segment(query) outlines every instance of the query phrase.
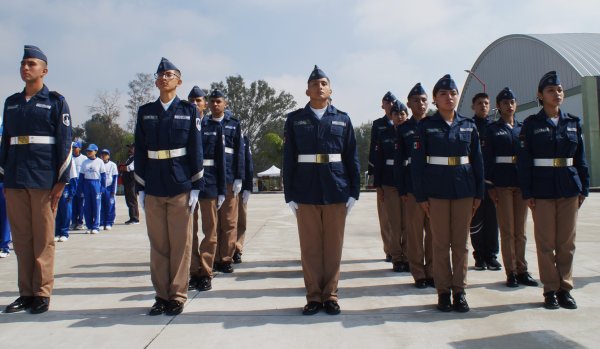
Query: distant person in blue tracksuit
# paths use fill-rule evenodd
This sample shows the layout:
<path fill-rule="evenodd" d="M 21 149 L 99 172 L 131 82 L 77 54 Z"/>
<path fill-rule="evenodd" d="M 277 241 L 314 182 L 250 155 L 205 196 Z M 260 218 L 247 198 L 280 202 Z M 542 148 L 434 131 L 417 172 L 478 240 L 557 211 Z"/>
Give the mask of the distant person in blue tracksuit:
<path fill-rule="evenodd" d="M 106 174 L 106 186 L 102 193 L 101 214 L 100 225 L 104 227 L 104 230 L 111 230 L 115 220 L 116 215 L 115 210 L 115 200 L 117 189 L 117 185 L 118 171 L 117 166 L 114 162 L 110 161 L 110 153 L 109 149 L 102 149 L 100 156 L 104 163 Z"/>
<path fill-rule="evenodd" d="M 76 171 L 76 167 L 72 158 L 68 185 L 66 184 L 59 202 L 55 222 L 55 233 L 54 242 L 66 242 L 69 238 L 69 227 L 72 216 L 72 208 L 73 198 L 76 197 L 77 191 L 77 186 L 78 174 Z"/>
<path fill-rule="evenodd" d="M 104 162 L 95 156 L 99 148 L 94 144 L 89 144 L 86 150 L 87 158 L 82 164 L 79 176 L 78 187 L 78 194 L 83 193 L 84 201 L 84 213 L 86 228 L 87 226 L 86 234 L 99 234 L 100 221 L 101 199 L 102 191 L 105 189 L 106 177 Z"/>
<path fill-rule="evenodd" d="M 10 255 L 10 251 L 9 244 L 11 241 L 10 228 L 7 216 L 6 207 L 6 203 L 3 190 L 4 186 L 3 182 L 0 182 L 0 258 L 5 258 Z M 0 118 L 0 136 L 2 133 L 2 121 Z"/>
<path fill-rule="evenodd" d="M 83 192 L 81 192 L 81 195 L 75 195 L 72 200 L 72 221 L 71 230 L 83 230 L 84 228 L 83 222 L 84 218 L 83 208 L 84 204 Z M 79 175 L 82 163 L 88 158 L 85 155 L 81 154 L 81 148 L 82 146 L 80 142 L 76 141 L 77 142 L 73 142 L 72 153 L 73 164 L 75 165 L 75 172 Z"/>

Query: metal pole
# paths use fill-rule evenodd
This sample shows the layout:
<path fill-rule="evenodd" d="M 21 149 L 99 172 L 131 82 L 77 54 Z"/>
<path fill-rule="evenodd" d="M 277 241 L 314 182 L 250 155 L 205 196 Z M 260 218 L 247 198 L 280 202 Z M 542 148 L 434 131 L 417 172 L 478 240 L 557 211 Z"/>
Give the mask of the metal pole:
<path fill-rule="evenodd" d="M 475 73 L 470 70 L 463 70 L 469 74 L 471 74 L 483 87 L 483 92 L 486 93 L 486 85 Z"/>

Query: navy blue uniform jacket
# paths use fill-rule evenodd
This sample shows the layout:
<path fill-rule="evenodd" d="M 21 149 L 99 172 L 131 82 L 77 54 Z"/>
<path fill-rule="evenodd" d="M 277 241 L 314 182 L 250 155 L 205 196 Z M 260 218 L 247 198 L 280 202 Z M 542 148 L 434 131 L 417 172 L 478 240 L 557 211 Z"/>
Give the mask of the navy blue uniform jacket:
<path fill-rule="evenodd" d="M 242 191 L 248 191 L 252 192 L 253 186 L 253 180 L 254 170 L 252 158 L 252 154 L 250 145 L 250 141 L 246 134 L 243 136 L 244 148 L 244 157 L 245 155 L 244 164 L 244 179 L 242 189 Z"/>
<path fill-rule="evenodd" d="M 163 197 L 172 197 L 193 189 L 202 190 L 203 162 L 203 152 L 201 130 L 201 121 L 196 107 L 188 102 L 175 97 L 168 109 L 164 110 L 159 99 L 155 101 L 144 105 L 139 108 L 135 133 L 135 175 L 139 191 L 145 190 L 146 194 Z M 148 151 L 169 150 L 178 149 L 186 147 L 186 155 L 167 159 L 148 159 Z"/>
<path fill-rule="evenodd" d="M 522 123 L 515 120 L 514 125 L 512 128 L 502 119 L 488 125 L 484 142 L 482 142 L 482 151 L 484 159 L 484 170 L 486 183 L 486 187 L 519 187 L 518 180 L 516 163 L 496 163 L 496 157 L 502 156 L 507 157 L 516 157 L 519 147 L 519 135 L 521 131 Z"/>
<path fill-rule="evenodd" d="M 1 144 L 0 149 L 0 174 L 3 178 L 5 188 L 20 189 L 51 189 L 57 182 L 68 183 L 71 163 L 71 145 L 72 141 L 71 128 L 71 118 L 68 105 L 64 97 L 55 92 L 50 92 L 48 88 L 44 85 L 42 89 L 28 101 L 25 100 L 25 91 L 12 95 L 6 99 L 3 112 L 4 118 Z M 10 144 L 11 137 L 18 136 L 41 136 L 54 137 L 54 144 Z"/>
<path fill-rule="evenodd" d="M 374 175 L 374 168 L 376 155 L 375 151 L 376 145 L 378 142 L 380 133 L 388 128 L 393 127 L 390 122 L 390 119 L 385 115 L 380 118 L 375 120 L 372 125 L 370 139 L 370 145 L 368 163 L 368 175 Z"/>
<path fill-rule="evenodd" d="M 398 156 L 396 155 L 400 152 L 397 133 L 397 128 L 391 125 L 380 132 L 375 148 L 375 159 L 373 172 L 374 176 L 374 187 L 391 186 L 397 187 L 397 181 L 399 180 L 397 177 L 398 172 L 394 168 L 394 164 L 397 160 Z M 391 164 L 387 163 L 390 159 L 393 163 Z"/>
<path fill-rule="evenodd" d="M 200 194 L 199 198 L 215 198 L 219 195 L 226 195 L 225 170 L 224 138 L 221 123 L 211 120 L 207 117 L 202 118 L 202 130 L 203 156 L 204 160 L 214 160 L 214 166 L 208 166 L 204 167 L 204 175 L 203 177 L 204 187 Z"/>
<path fill-rule="evenodd" d="M 360 174 L 355 135 L 350 118 L 346 113 L 338 110 L 330 104 L 320 121 L 307 104 L 304 108 L 295 111 L 287 115 L 284 131 L 284 150 L 283 175 L 285 202 L 293 201 L 297 203 L 318 205 L 340 203 L 346 203 L 350 195 L 358 200 L 360 185 Z M 298 163 L 299 154 L 341 154 L 342 162 L 318 163 Z"/>
<path fill-rule="evenodd" d="M 225 150 L 226 184 L 232 184 L 235 179 L 244 179 L 244 155 L 243 142 L 240 122 L 232 115 L 231 111 L 226 110 L 223 120 L 220 122 L 223 129 L 223 133 L 225 137 Z M 212 119 L 212 115 L 208 116 Z"/>
<path fill-rule="evenodd" d="M 413 187 L 411 171 L 411 164 L 404 165 L 410 159 L 412 164 L 412 152 L 414 145 L 414 138 L 418 122 L 418 121 L 412 117 L 398 127 L 397 133 L 399 146 L 400 151 L 396 155 L 397 157 L 394 165 L 397 181 L 396 181 L 398 192 L 399 190 L 400 195 L 405 195 L 409 193 L 413 193 Z"/>
<path fill-rule="evenodd" d="M 450 127 L 437 111 L 435 114 L 424 119 L 418 123 L 413 147 L 411 172 L 412 176 L 414 193 L 417 202 L 425 202 L 428 198 L 447 199 L 453 200 L 470 197 L 483 199 L 484 191 L 484 185 L 483 162 L 477 129 L 473 120 L 465 117 L 456 112 L 454 119 Z M 468 156 L 470 163 L 454 166 L 427 164 L 427 156 L 453 157 Z"/>
<path fill-rule="evenodd" d="M 567 198 L 582 194 L 587 196 L 589 192 L 589 173 L 584 148 L 580 118 L 560 111 L 557 127 L 548 117 L 542 108 L 536 115 L 531 115 L 524 121 L 520 136 L 520 149 L 518 154 L 519 180 L 524 199 L 534 198 L 547 199 Z M 538 166 L 533 166 L 533 160 L 538 159 L 573 158 L 573 166 L 564 167 Z"/>

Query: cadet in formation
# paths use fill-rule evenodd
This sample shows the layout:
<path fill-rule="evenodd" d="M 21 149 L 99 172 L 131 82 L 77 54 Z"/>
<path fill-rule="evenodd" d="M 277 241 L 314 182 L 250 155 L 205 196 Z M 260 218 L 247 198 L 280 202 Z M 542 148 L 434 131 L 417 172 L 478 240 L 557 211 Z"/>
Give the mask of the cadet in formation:
<path fill-rule="evenodd" d="M 498 231 L 498 227 L 494 202 L 490 198 L 486 190 L 483 201 L 476 212 L 471 222 L 470 231 L 471 243 L 473 247 L 473 256 L 475 260 L 475 270 L 501 270 L 501 264 L 497 261 L 497 257 L 499 250 Z M 486 143 L 485 136 L 491 121 L 488 117 L 490 109 L 490 100 L 488 95 L 482 92 L 475 95 L 472 99 L 472 109 L 475 114 L 473 118 L 480 138 L 480 142 L 482 146 Z"/>
<path fill-rule="evenodd" d="M 9 224 L 6 209 L 6 202 L 4 194 L 4 185 L 1 179 L 0 181 L 0 258 L 7 258 L 10 254 L 10 249 L 9 245 L 11 241 L 10 227 Z M 0 136 L 2 133 L 2 116 L 0 116 Z M 0 138 L 1 141 L 1 135 Z"/>
<path fill-rule="evenodd" d="M 73 159 L 71 159 L 71 166 L 69 174 L 69 183 L 65 185 L 61 198 L 59 201 L 56 217 L 55 226 L 55 233 L 54 242 L 66 242 L 69 238 L 69 231 L 72 213 L 72 206 L 73 198 L 76 197 L 78 180 L 79 175 L 76 171 L 76 167 Z"/>
<path fill-rule="evenodd" d="M 388 90 L 382 99 L 381 107 L 385 112 L 384 116 L 381 117 L 373 122 L 371 129 L 371 133 L 369 155 L 369 160 L 367 173 L 374 181 L 374 173 L 376 153 L 376 148 L 379 141 L 380 134 L 384 131 L 393 128 L 392 116 L 390 112 L 394 101 L 398 99 Z M 392 232 L 392 228 L 388 218 L 383 199 L 384 193 L 382 187 L 376 188 L 377 198 L 377 209 L 381 235 L 383 244 L 383 248 L 385 255 L 385 260 L 388 262 L 392 262 L 391 248 L 390 243 Z"/>
<path fill-rule="evenodd" d="M 396 99 L 392 104 L 390 111 L 391 117 L 389 121 L 391 127 L 387 127 L 379 132 L 375 147 L 374 170 L 374 185 L 377 190 L 381 192 L 380 198 L 382 202 L 388 222 L 390 230 L 390 234 L 387 238 L 388 252 L 391 256 L 393 265 L 393 272 L 408 272 L 409 268 L 406 250 L 406 238 L 402 229 L 403 223 L 401 200 L 397 185 L 398 179 L 397 177 L 398 173 L 395 169 L 394 165 L 397 154 L 400 152 L 397 134 L 397 130 L 402 119 L 406 119 L 407 111 L 406 106 Z"/>
<path fill-rule="evenodd" d="M 156 292 L 155 302 L 149 311 L 149 315 L 176 315 L 182 312 L 187 298 L 192 240 L 192 213 L 197 204 L 203 181 L 203 154 L 201 130 L 201 121 L 196 107 L 190 103 L 177 97 L 176 90 L 182 83 L 180 70 L 166 58 L 162 58 L 155 75 L 155 83 L 160 93 L 159 99 L 139 107 L 135 133 L 135 176 L 138 186 L 141 205 L 145 208 L 147 229 L 150 242 L 150 267 L 152 283 Z"/>
<path fill-rule="evenodd" d="M 561 109 L 564 93 L 559 76 L 554 70 L 543 75 L 538 85 L 537 97 L 542 107 L 538 113 L 530 116 L 524 121 L 520 136 L 520 147 L 517 160 L 519 180 L 523 196 L 532 212 L 540 278 L 544 289 L 544 307 L 548 309 L 564 308 L 571 309 L 577 308 L 576 302 L 570 293 L 574 286 L 572 274 L 575 248 L 576 222 L 578 210 L 589 193 L 589 172 L 585 156 L 581 121 L 579 117 L 569 114 Z"/>
<path fill-rule="evenodd" d="M 207 291 L 212 289 L 213 267 L 217 246 L 217 233 L 218 211 L 225 200 L 226 189 L 225 176 L 225 156 L 222 127 L 220 122 L 212 120 L 205 116 L 206 104 L 206 95 L 204 91 L 195 85 L 188 95 L 188 101 L 196 106 L 201 120 L 201 127 L 203 150 L 203 164 L 204 168 L 203 187 L 199 195 L 199 203 L 194 210 L 192 237 L 193 235 L 189 286 L 189 290 Z M 198 234 L 199 228 L 198 221 L 201 217 L 202 230 L 204 237 L 200 243 Z"/>
<path fill-rule="evenodd" d="M 117 191 L 117 184 L 118 172 L 117 165 L 112 161 L 110 161 L 110 149 L 102 149 L 100 155 L 105 167 L 106 173 L 106 184 L 104 189 L 101 194 L 101 209 L 100 226 L 105 228 L 103 230 L 111 230 L 114 224 L 116 215 L 115 199 Z"/>
<path fill-rule="evenodd" d="M 7 98 L 3 109 L 4 121 L 0 151 L 0 175 L 4 183 L 7 213 L 11 227 L 14 248 L 17 258 L 19 297 L 4 310 L 7 314 L 29 309 L 33 315 L 48 311 L 54 282 L 55 218 L 57 207 L 64 188 L 69 181 L 69 174 L 71 163 L 71 117 L 67 102 L 59 93 L 50 91 L 43 81 L 48 72 L 47 56 L 36 46 L 26 45 L 21 63 L 20 74 L 25 84 L 24 90 Z M 32 163 L 39 164 L 35 168 Z"/>
<path fill-rule="evenodd" d="M 403 199 L 407 242 L 406 249 L 410 265 L 409 269 L 415 281 L 415 287 L 420 288 L 435 287 L 433 276 L 432 240 L 429 217 L 425 213 L 415 199 L 411 171 L 412 155 L 417 124 L 426 117 L 428 102 L 428 96 L 421 83 L 417 83 L 409 92 L 407 106 L 411 109 L 412 115 L 410 119 L 401 125 L 398 130 L 398 142 L 400 150 L 397 154 L 397 158 L 394 167 L 399 174 L 398 189 Z"/>
<path fill-rule="evenodd" d="M 86 234 L 98 234 L 100 229 L 101 209 L 101 203 L 102 193 L 106 187 L 106 172 L 104 162 L 95 156 L 99 148 L 94 144 L 89 144 L 86 150 L 87 159 L 82 164 L 80 171 L 77 189 L 81 197 L 83 192 L 84 204 L 84 213 L 86 228 Z"/>
<path fill-rule="evenodd" d="M 459 100 L 458 88 L 450 75 L 445 75 L 433 87 L 433 100 L 438 109 L 434 115 L 426 117 L 418 123 L 413 152 L 411 156 L 412 163 L 411 171 L 415 198 L 430 219 L 433 242 L 434 279 L 438 295 L 438 309 L 445 312 L 449 311 L 468 312 L 469 308 L 465 294 L 468 259 L 468 238 L 470 221 L 483 198 L 484 185 L 483 164 L 478 134 L 474 121 L 459 114 L 455 110 Z"/>
<path fill-rule="evenodd" d="M 482 145 L 482 151 L 484 159 L 485 181 L 491 201 L 495 204 L 501 237 L 501 251 L 506 274 L 506 287 L 516 287 L 520 284 L 530 286 L 537 286 L 537 283 L 528 272 L 528 265 L 525 258 L 527 205 L 519 188 L 516 163 L 516 157 L 519 146 L 519 135 L 521 131 L 522 123 L 513 118 L 517 108 L 516 96 L 507 86 L 496 96 L 496 106 L 501 118 L 487 127 L 485 141 Z"/>
<path fill-rule="evenodd" d="M 219 90 L 213 90 L 209 97 L 209 107 L 211 112 L 210 119 L 220 123 L 223 129 L 225 145 L 225 165 L 226 169 L 225 176 L 227 188 L 225 199 L 218 213 L 217 240 L 217 249 L 215 261 L 216 269 L 226 273 L 233 273 L 233 258 L 237 237 L 238 204 L 239 200 L 238 194 L 242 191 L 242 181 L 244 177 L 244 152 L 241 126 L 239 122 L 227 108 L 227 100 L 225 94 Z"/>
<path fill-rule="evenodd" d="M 134 158 L 135 148 L 135 144 L 127 144 L 128 152 L 128 157 L 125 163 L 119 165 L 119 171 L 121 175 L 123 183 L 124 193 L 126 204 L 128 208 L 129 219 L 125 223 L 126 225 L 135 224 L 139 224 L 139 207 L 134 174 L 135 166 Z"/>
<path fill-rule="evenodd" d="M 349 116 L 329 103 L 332 92 L 329 78 L 316 65 L 309 77 L 306 93 L 310 101 L 305 107 L 288 114 L 284 130 L 284 144 L 283 177 L 285 199 L 297 219 L 300 243 L 301 257 L 307 303 L 302 311 L 304 315 L 316 314 L 322 307 L 330 315 L 339 314 L 338 287 L 344 232 L 346 218 L 359 196 L 360 182 L 360 172 L 354 130 Z"/>
<path fill-rule="evenodd" d="M 75 195 L 72 200 L 72 221 L 71 230 L 83 230 L 84 228 L 84 193 L 80 192 Z M 75 167 L 75 171 L 79 177 L 81 166 L 87 158 L 86 156 L 81 154 L 81 150 L 82 146 L 80 142 L 76 141 L 73 144 L 72 157 Z"/>
<path fill-rule="evenodd" d="M 244 149 L 244 178 L 242 188 L 242 195 L 241 200 L 238 204 L 238 212 L 237 233 L 236 250 L 233 256 L 233 262 L 237 264 L 241 263 L 242 261 L 243 248 L 245 239 L 245 234 L 247 227 L 247 204 L 251 194 L 253 185 L 254 168 L 253 165 L 250 140 L 247 135 L 243 135 Z"/>

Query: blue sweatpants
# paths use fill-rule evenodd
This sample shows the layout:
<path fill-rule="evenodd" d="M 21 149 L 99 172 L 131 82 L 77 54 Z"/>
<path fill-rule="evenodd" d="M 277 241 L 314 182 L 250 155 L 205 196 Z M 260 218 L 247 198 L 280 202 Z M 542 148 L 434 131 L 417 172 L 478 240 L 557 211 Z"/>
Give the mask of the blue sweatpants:
<path fill-rule="evenodd" d="M 86 226 L 88 230 L 98 230 L 100 225 L 101 197 L 102 197 L 100 180 L 95 180 L 85 179 L 83 182 L 83 190 L 85 203 L 84 208 L 84 214 Z"/>
<path fill-rule="evenodd" d="M 116 215 L 115 210 L 115 197 L 111 195 L 110 189 L 105 189 L 102 194 L 102 200 L 101 219 L 100 226 L 113 226 L 114 224 Z"/>
<path fill-rule="evenodd" d="M 68 187 L 66 187 L 59 201 L 58 206 L 55 224 L 55 236 L 69 236 L 69 225 L 71 220 L 72 210 L 72 199 L 69 199 L 69 192 Z"/>
<path fill-rule="evenodd" d="M 7 217 L 6 204 L 5 198 L 3 192 L 3 183 L 0 183 L 0 250 L 9 250 L 9 244 L 11 240 L 11 236 L 9 222 Z"/>
<path fill-rule="evenodd" d="M 78 195 L 75 195 L 72 200 L 72 224 L 76 226 L 78 225 L 82 225 L 84 220 L 84 198 Z"/>

